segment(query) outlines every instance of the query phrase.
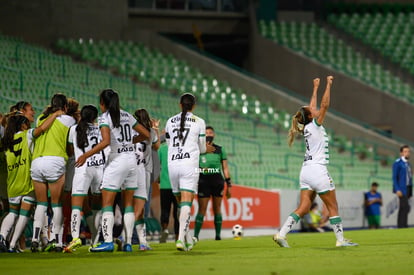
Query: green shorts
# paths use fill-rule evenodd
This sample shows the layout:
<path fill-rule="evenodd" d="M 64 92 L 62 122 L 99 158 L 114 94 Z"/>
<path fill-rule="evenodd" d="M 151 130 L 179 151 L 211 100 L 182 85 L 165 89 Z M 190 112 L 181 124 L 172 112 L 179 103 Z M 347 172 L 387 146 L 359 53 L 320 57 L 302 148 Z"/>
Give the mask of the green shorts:
<path fill-rule="evenodd" d="M 381 220 L 381 216 L 379 215 L 368 215 L 367 217 L 368 223 L 369 225 L 373 225 L 380 226 Z"/>

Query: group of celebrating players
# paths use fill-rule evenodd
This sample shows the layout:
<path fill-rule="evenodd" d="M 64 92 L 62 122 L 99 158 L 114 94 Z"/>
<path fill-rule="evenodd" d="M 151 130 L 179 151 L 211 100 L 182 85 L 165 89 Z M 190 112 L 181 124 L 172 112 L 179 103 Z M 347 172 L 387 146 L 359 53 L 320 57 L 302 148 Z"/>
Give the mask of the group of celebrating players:
<path fill-rule="evenodd" d="M 32 208 L 35 208 L 31 252 L 45 251 L 71 252 L 82 245 L 80 237 L 80 226 L 83 215 L 91 232 L 92 238 L 90 252 L 112 252 L 114 248 L 113 232 L 114 222 L 114 204 L 117 193 L 121 192 L 123 207 L 123 251 L 132 253 L 132 234 L 136 228 L 141 250 L 151 249 L 146 240 L 144 217 L 144 205 L 148 198 L 150 186 L 150 174 L 152 170 L 152 149 L 158 149 L 160 144 L 159 131 L 159 121 L 151 118 L 145 109 L 137 109 L 133 115 L 121 109 L 118 93 L 111 89 L 106 89 L 100 92 L 100 110 L 102 114 L 98 118 L 98 108 L 92 105 L 85 105 L 79 110 L 79 102 L 60 93 L 53 95 L 50 104 L 37 119 L 35 128 L 31 128 L 31 124 L 35 122 L 33 109 L 30 103 L 22 101 L 11 107 L 9 113 L 3 117 L 1 131 L 2 180 L 7 178 L 7 195 L 9 206 L 9 212 L 3 219 L 0 231 L 0 252 L 21 252 L 18 241 L 28 222 Z M 195 105 L 195 97 L 190 94 L 185 94 L 180 97 L 181 112 L 167 121 L 165 137 L 168 145 L 168 168 L 173 193 L 178 199 L 180 208 L 178 237 L 176 241 L 177 250 L 190 251 L 197 240 L 190 235 L 189 226 L 191 205 L 197 190 L 199 175 L 199 154 L 206 152 L 205 121 L 191 113 Z M 66 203 L 63 195 L 64 191 L 71 191 L 71 205 L 70 228 L 72 240 L 67 246 L 63 246 L 63 217 L 62 204 Z"/>

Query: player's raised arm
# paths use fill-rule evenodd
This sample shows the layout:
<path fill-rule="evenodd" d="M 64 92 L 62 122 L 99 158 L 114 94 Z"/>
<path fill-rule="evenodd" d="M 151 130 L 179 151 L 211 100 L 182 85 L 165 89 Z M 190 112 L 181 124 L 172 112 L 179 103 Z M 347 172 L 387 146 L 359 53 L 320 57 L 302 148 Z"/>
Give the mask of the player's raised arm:
<path fill-rule="evenodd" d="M 314 80 L 313 78 L 313 90 L 312 95 L 309 106 L 312 113 L 317 111 L 317 93 L 320 82 L 320 80 L 319 78 L 315 78 Z"/>
<path fill-rule="evenodd" d="M 330 105 L 330 91 L 332 84 L 333 80 L 333 76 L 328 76 L 327 78 L 327 82 L 325 91 L 321 101 L 320 107 L 319 114 L 317 117 L 317 121 L 319 125 L 323 125 L 322 124 L 325 118 L 326 113 Z"/>

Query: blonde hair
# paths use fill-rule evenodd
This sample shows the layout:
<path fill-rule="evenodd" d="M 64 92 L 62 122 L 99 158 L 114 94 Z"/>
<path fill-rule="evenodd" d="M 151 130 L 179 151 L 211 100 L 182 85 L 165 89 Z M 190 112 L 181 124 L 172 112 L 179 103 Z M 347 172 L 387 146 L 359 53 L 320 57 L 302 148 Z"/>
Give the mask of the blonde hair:
<path fill-rule="evenodd" d="M 302 114 L 299 110 L 292 118 L 292 121 L 291 126 L 289 130 L 288 137 L 288 143 L 289 147 L 291 147 L 297 134 L 303 134 L 304 127 Z"/>

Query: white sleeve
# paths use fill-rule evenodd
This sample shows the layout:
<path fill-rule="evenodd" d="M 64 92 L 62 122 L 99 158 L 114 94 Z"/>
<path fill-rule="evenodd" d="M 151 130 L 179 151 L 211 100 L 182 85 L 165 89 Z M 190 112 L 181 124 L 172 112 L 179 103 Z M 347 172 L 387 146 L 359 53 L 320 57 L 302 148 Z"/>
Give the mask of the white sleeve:
<path fill-rule="evenodd" d="M 168 121 L 165 128 L 165 132 L 166 142 L 169 147 L 170 141 L 169 126 L 169 121 Z"/>
<path fill-rule="evenodd" d="M 72 144 L 74 143 L 74 139 L 76 131 L 76 129 L 77 125 L 75 125 L 71 127 L 69 131 L 68 138 L 68 142 Z"/>
<path fill-rule="evenodd" d="M 202 154 L 206 152 L 206 141 L 205 132 L 206 128 L 204 120 L 200 119 L 200 123 L 199 124 L 200 130 L 198 144 L 199 146 L 200 154 Z"/>

